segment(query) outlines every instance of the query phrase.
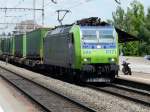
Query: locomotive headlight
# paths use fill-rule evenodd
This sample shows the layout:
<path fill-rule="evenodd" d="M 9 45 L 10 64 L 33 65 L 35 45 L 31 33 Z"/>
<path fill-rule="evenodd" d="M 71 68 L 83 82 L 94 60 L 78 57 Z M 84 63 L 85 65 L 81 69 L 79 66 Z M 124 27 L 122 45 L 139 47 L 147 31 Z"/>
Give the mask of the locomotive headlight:
<path fill-rule="evenodd" d="M 108 60 L 112 63 L 116 62 L 116 59 L 115 58 L 111 58 Z"/>
<path fill-rule="evenodd" d="M 83 62 L 87 62 L 88 61 L 87 58 L 82 59 L 85 61 Z"/>
<path fill-rule="evenodd" d="M 83 61 L 86 62 L 90 62 L 92 60 L 89 58 L 84 58 Z"/>
<path fill-rule="evenodd" d="M 113 58 L 110 60 L 113 62 L 116 60 Z"/>

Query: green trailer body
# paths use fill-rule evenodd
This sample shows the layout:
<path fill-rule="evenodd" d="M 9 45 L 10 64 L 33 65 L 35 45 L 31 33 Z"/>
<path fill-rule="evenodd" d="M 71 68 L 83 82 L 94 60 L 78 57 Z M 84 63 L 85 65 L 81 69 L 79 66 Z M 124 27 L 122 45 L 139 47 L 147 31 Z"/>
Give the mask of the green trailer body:
<path fill-rule="evenodd" d="M 1 43 L 2 41 L 1 45 L 2 51 L 4 55 L 10 55 L 10 47 L 11 39 L 9 38 L 2 38 Z"/>
<path fill-rule="evenodd" d="M 2 48 L 2 38 L 0 38 L 0 57 L 3 53 Z"/>
<path fill-rule="evenodd" d="M 0 57 L 3 53 L 3 38 L 0 38 Z"/>
<path fill-rule="evenodd" d="M 15 57 L 25 58 L 26 56 L 26 35 L 25 34 L 21 34 L 19 35 L 15 35 L 13 39 L 12 40 L 13 45 L 12 46 L 12 55 L 13 53 Z"/>
<path fill-rule="evenodd" d="M 13 48 L 14 45 L 14 41 L 13 43 L 14 37 L 10 37 L 10 51 L 9 55 L 12 56 L 14 56 L 14 46 Z"/>
<path fill-rule="evenodd" d="M 34 60 L 39 59 L 43 59 L 43 39 L 48 31 L 50 29 L 48 28 L 41 28 L 37 29 L 33 31 L 27 33 L 27 58 L 30 59 L 36 59 Z"/>
<path fill-rule="evenodd" d="M 13 55 L 12 51 L 12 47 L 13 43 L 12 42 L 13 38 L 11 37 L 7 37 L 9 38 L 0 38 L 0 55 L 4 54 L 7 55 Z"/>
<path fill-rule="evenodd" d="M 3 55 L 4 53 L 4 42 L 5 38 L 1 38 L 1 49 Z"/>
<path fill-rule="evenodd" d="M 7 43 L 7 38 L 4 38 L 3 43 L 3 54 L 6 55 L 7 53 L 8 46 Z"/>
<path fill-rule="evenodd" d="M 15 56 L 15 36 L 12 36 L 11 39 L 11 56 Z"/>

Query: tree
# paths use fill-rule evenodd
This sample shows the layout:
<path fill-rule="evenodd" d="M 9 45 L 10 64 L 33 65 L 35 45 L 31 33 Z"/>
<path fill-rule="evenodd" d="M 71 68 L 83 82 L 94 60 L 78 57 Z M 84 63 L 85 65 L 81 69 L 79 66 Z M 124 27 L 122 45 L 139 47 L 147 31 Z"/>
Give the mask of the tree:
<path fill-rule="evenodd" d="M 124 29 L 125 23 L 124 18 L 125 20 L 125 13 L 123 9 L 119 6 L 119 8 L 118 6 L 116 12 L 113 12 L 112 17 L 113 15 L 113 20 L 114 20 L 113 24 L 120 29 Z"/>
<path fill-rule="evenodd" d="M 136 0 L 135 0 L 129 5 L 131 6 L 127 8 L 127 12 L 126 12 L 120 7 L 117 8 L 116 12 L 113 13 L 113 22 L 115 26 L 135 36 L 143 39 L 144 38 L 146 37 L 142 35 L 144 35 L 142 31 L 145 24 L 145 18 L 144 7 L 141 3 Z M 139 54 L 141 49 L 140 48 L 141 45 L 137 42 L 132 42 L 128 43 L 121 45 L 124 46 L 125 51 L 125 55 L 142 55 L 140 54 Z M 147 34 L 149 32 L 148 30 Z M 146 32 L 146 29 L 145 30 Z"/>
<path fill-rule="evenodd" d="M 150 18 L 150 8 L 148 8 L 148 10 L 147 14 L 145 18 L 145 21 L 144 26 L 143 24 L 140 28 L 140 35 L 139 35 L 142 41 L 141 45 L 140 46 L 140 50 L 144 52 L 141 52 L 141 55 L 150 54 L 150 20 L 149 22 Z"/>

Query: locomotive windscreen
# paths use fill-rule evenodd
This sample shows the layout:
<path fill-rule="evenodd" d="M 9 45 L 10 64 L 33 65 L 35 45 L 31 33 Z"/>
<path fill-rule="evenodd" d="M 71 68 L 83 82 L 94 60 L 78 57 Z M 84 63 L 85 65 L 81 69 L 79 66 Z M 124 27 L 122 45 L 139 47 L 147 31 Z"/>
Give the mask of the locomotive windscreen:
<path fill-rule="evenodd" d="M 116 33 L 115 29 L 112 27 L 81 27 L 81 38 L 84 43 L 113 43 L 115 41 Z"/>

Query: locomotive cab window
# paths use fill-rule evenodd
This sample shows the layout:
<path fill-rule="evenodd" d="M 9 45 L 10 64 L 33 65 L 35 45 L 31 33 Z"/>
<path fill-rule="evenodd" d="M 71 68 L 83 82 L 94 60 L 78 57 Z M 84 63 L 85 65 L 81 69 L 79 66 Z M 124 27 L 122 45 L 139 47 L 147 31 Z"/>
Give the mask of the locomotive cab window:
<path fill-rule="evenodd" d="M 82 29 L 81 27 L 81 36 L 82 34 L 81 38 L 82 37 L 81 39 L 83 43 L 111 43 L 115 42 L 116 33 L 113 27 L 109 28 L 106 28 L 99 27 L 95 28 L 89 28 L 85 29 L 87 28 Z"/>
<path fill-rule="evenodd" d="M 99 30 L 99 36 L 100 42 L 104 43 L 108 42 L 106 43 L 111 43 L 115 41 L 115 33 L 114 29 L 110 29 L 106 30 L 107 29 L 101 29 L 103 30 Z"/>
<path fill-rule="evenodd" d="M 96 32 L 96 30 L 82 30 L 82 41 L 86 43 L 92 43 L 90 42 L 97 43 L 98 42 L 98 38 Z"/>

